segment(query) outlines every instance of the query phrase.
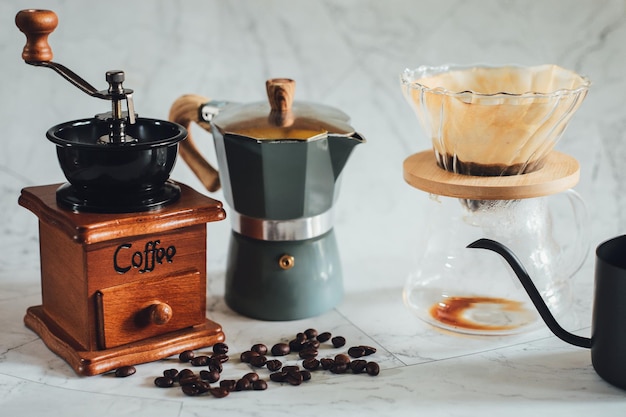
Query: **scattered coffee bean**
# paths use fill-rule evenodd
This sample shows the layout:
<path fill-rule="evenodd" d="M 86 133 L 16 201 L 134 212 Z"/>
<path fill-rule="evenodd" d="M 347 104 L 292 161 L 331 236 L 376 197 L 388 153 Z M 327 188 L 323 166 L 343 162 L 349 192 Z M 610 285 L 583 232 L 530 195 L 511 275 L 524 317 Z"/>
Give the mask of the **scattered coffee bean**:
<path fill-rule="evenodd" d="M 245 374 L 242 378 L 242 379 L 246 379 L 252 382 L 259 380 L 260 378 L 258 374 L 254 372 L 252 372 Z"/>
<path fill-rule="evenodd" d="M 171 377 L 161 376 L 163 377 L 158 377 L 154 380 L 154 384 L 158 387 L 163 388 L 168 388 L 173 386 L 174 384 L 174 379 L 170 378 Z"/>
<path fill-rule="evenodd" d="M 234 391 L 236 386 L 236 383 L 237 381 L 233 379 L 227 379 L 229 380 L 224 380 L 220 381 L 220 387 L 221 387 L 228 390 L 229 391 Z"/>
<path fill-rule="evenodd" d="M 267 387 L 267 383 L 263 380 L 257 380 L 252 383 L 253 390 L 266 390 L 268 386 Z"/>
<path fill-rule="evenodd" d="M 221 361 L 214 359 L 210 359 L 207 364 L 210 371 L 216 371 L 220 374 L 223 370 L 223 366 Z"/>
<path fill-rule="evenodd" d="M 318 332 L 317 330 L 313 328 L 308 328 L 310 329 L 305 330 L 304 334 L 306 335 L 307 339 L 313 339 L 317 337 L 318 336 Z"/>
<path fill-rule="evenodd" d="M 359 346 L 353 346 L 348 349 L 348 355 L 354 358 L 359 358 L 365 355 L 365 350 L 363 347 Z"/>
<path fill-rule="evenodd" d="M 303 342 L 304 342 L 308 339 L 307 335 L 303 332 L 300 332 L 296 334 L 295 340 L 296 340 L 302 343 Z"/>
<path fill-rule="evenodd" d="M 200 393 L 200 389 L 194 384 L 189 384 L 191 385 L 186 385 L 182 386 L 182 391 L 185 395 L 190 396 L 198 396 Z"/>
<path fill-rule="evenodd" d="M 235 387 L 235 391 L 243 391 L 252 389 L 252 384 L 249 380 L 245 378 L 240 378 L 242 379 L 237 380 Z"/>
<path fill-rule="evenodd" d="M 378 363 L 374 362 L 368 362 L 366 366 L 366 372 L 371 376 L 376 376 L 379 374 L 380 370 Z"/>
<path fill-rule="evenodd" d="M 339 362 L 335 362 L 330 368 L 329 370 L 333 373 L 338 374 L 342 374 L 346 372 L 348 368 L 348 363 Z"/>
<path fill-rule="evenodd" d="M 318 350 L 314 348 L 308 348 L 301 350 L 299 353 L 299 357 L 303 359 L 307 359 L 314 358 L 318 355 Z"/>
<path fill-rule="evenodd" d="M 204 355 L 200 355 L 195 357 L 190 360 L 190 364 L 193 366 L 204 366 L 208 365 L 210 359 L 209 356 Z"/>
<path fill-rule="evenodd" d="M 217 382 L 220 378 L 220 373 L 216 370 L 201 370 L 199 374 L 200 378 L 207 381 L 211 383 Z"/>
<path fill-rule="evenodd" d="M 220 363 L 224 363 L 228 361 L 229 360 L 229 356 L 225 354 L 221 353 L 219 354 L 215 354 L 210 357 L 212 360 L 216 360 L 220 362 Z"/>
<path fill-rule="evenodd" d="M 227 389 L 222 387 L 214 387 L 216 388 L 212 388 L 209 390 L 210 394 L 217 398 L 223 398 L 229 395 L 230 391 L 230 390 Z"/>
<path fill-rule="evenodd" d="M 186 350 L 179 354 L 179 360 L 182 362 L 188 362 L 192 359 L 194 358 L 195 354 L 192 350 Z"/>
<path fill-rule="evenodd" d="M 350 368 L 352 372 L 356 374 L 364 372 L 366 368 L 367 362 L 366 360 L 358 359 L 353 361 L 350 364 Z"/>
<path fill-rule="evenodd" d="M 173 369 L 168 369 L 164 371 L 163 372 L 163 376 L 171 379 L 176 380 L 179 372 L 177 369 L 175 369 L 171 368 Z"/>
<path fill-rule="evenodd" d="M 365 350 L 365 355 L 368 356 L 377 352 L 376 348 L 369 346 L 363 345 L 359 346 Z"/>
<path fill-rule="evenodd" d="M 267 361 L 267 360 L 266 356 L 261 356 L 263 355 L 260 356 L 252 357 L 249 363 L 254 366 L 257 367 L 262 367 L 266 365 Z"/>
<path fill-rule="evenodd" d="M 286 381 L 288 383 L 295 386 L 299 385 L 304 381 L 303 377 L 302 372 L 298 371 L 294 371 L 290 372 L 287 372 Z"/>
<path fill-rule="evenodd" d="M 295 372 L 300 370 L 299 366 L 295 365 L 290 365 L 288 366 L 284 366 L 282 369 L 283 371 L 288 372 Z"/>
<path fill-rule="evenodd" d="M 337 354 L 334 358 L 335 363 L 340 363 L 349 364 L 351 360 L 349 356 L 346 354 Z"/>
<path fill-rule="evenodd" d="M 306 344 L 306 341 L 302 341 L 297 339 L 294 339 L 289 342 L 289 347 L 291 352 L 298 352 L 303 349 Z"/>
<path fill-rule="evenodd" d="M 303 368 L 304 368 L 311 371 L 316 370 L 320 367 L 320 362 L 318 359 L 314 358 L 308 358 L 310 359 L 305 359 L 302 364 Z"/>
<path fill-rule="evenodd" d="M 324 332 L 317 335 L 316 340 L 320 342 L 321 343 L 323 343 L 331 339 L 331 333 L 329 332 Z"/>
<path fill-rule="evenodd" d="M 179 384 L 182 386 L 195 384 L 201 380 L 199 376 L 200 375 L 193 375 L 182 378 L 179 378 Z"/>
<path fill-rule="evenodd" d="M 229 349 L 228 345 L 222 342 L 221 342 L 214 344 L 212 349 L 214 353 L 219 354 L 225 354 L 227 353 Z"/>
<path fill-rule="evenodd" d="M 194 371 L 190 369 L 183 369 L 177 374 L 176 379 L 179 380 L 184 379 L 188 377 L 194 376 Z"/>
<path fill-rule="evenodd" d="M 271 349 L 271 351 L 272 355 L 277 356 L 284 356 L 290 353 L 290 348 L 288 344 L 286 343 L 276 343 Z"/>
<path fill-rule="evenodd" d="M 275 359 L 273 360 L 269 360 L 266 362 L 266 366 L 269 371 L 273 372 L 278 371 L 282 366 L 282 362 L 279 360 Z"/>
<path fill-rule="evenodd" d="M 260 343 L 252 346 L 250 350 L 254 352 L 256 352 L 260 355 L 266 355 L 268 351 L 268 349 L 266 345 L 264 344 L 260 344 Z"/>
<path fill-rule="evenodd" d="M 346 341 L 344 337 L 340 336 L 336 336 L 331 339 L 331 342 L 335 348 L 343 347 L 345 345 Z"/>
<path fill-rule="evenodd" d="M 311 372 L 307 370 L 304 370 L 300 371 L 300 373 L 302 376 L 302 380 L 305 381 L 309 381 L 311 378 Z"/>
<path fill-rule="evenodd" d="M 269 376 L 272 381 L 277 382 L 284 382 L 286 379 L 288 374 L 286 371 L 282 371 L 282 370 L 270 374 Z"/>
<path fill-rule="evenodd" d="M 136 373 L 136 368 L 133 366 L 122 366 L 115 371 L 115 376 L 118 377 L 127 377 Z"/>
<path fill-rule="evenodd" d="M 304 347 L 305 348 L 311 348 L 318 349 L 320 346 L 320 342 L 317 340 L 313 339 L 305 342 Z"/>
<path fill-rule="evenodd" d="M 256 356 L 260 356 L 261 355 L 257 352 L 253 351 L 243 351 L 245 352 L 241 353 L 240 358 L 241 362 L 248 363 L 249 363 L 251 358 Z"/>
<path fill-rule="evenodd" d="M 320 366 L 325 370 L 329 370 L 334 364 L 334 360 L 331 358 L 322 358 L 320 361 Z"/>

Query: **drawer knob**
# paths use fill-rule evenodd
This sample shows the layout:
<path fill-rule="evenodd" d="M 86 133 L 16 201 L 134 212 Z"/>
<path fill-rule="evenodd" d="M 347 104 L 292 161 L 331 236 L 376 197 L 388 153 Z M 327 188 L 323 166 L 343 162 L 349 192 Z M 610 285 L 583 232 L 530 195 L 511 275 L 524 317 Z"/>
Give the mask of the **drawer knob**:
<path fill-rule="evenodd" d="M 172 308 L 166 303 L 161 302 L 157 302 L 149 307 L 149 314 L 150 322 L 157 325 L 161 325 L 165 324 L 172 318 L 173 314 Z"/>

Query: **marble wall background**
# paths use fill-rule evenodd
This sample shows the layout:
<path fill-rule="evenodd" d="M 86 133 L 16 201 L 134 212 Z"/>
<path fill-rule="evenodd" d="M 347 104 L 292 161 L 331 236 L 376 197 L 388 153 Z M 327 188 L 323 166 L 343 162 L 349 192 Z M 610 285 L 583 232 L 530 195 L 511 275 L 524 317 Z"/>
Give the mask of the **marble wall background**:
<path fill-rule="evenodd" d="M 53 125 L 107 110 L 107 105 L 78 91 L 50 70 L 25 65 L 20 56 L 25 39 L 12 22 L 17 11 L 24 8 L 48 8 L 56 11 L 61 23 L 50 39 L 56 61 L 64 64 L 101 89 L 105 87 L 104 72 L 109 69 L 125 69 L 127 87 L 135 89 L 135 106 L 141 116 L 167 119 L 170 104 L 182 93 L 199 93 L 213 98 L 240 101 L 264 100 L 264 80 L 274 77 L 290 77 L 297 80 L 296 99 L 325 103 L 342 109 L 352 117 L 352 123 L 369 141 L 357 149 L 343 174 L 343 183 L 335 217 L 344 263 L 372 262 L 373 272 L 385 279 L 405 280 L 389 267 L 407 261 L 425 199 L 402 180 L 402 162 L 409 154 L 430 147 L 413 114 L 401 95 L 397 76 L 405 68 L 428 64 L 558 64 L 589 76 L 593 83 L 590 93 L 557 148 L 576 157 L 583 166 L 578 190 L 587 201 L 592 219 L 591 245 L 626 231 L 626 78 L 626 2 L 622 0 L 439 0 L 397 0 L 287 1 L 215 0 L 107 1 L 19 0 L 0 2 L 0 118 L 3 132 L 0 144 L 0 271 L 36 267 L 38 260 L 36 218 L 16 203 L 21 187 L 64 181 L 52 144 L 45 139 L 45 131 Z M 210 225 L 210 269 L 222 269 L 229 223 Z M 200 184 L 180 160 L 172 177 L 200 189 Z M 192 131 L 204 145 L 209 159 L 214 160 L 212 139 L 198 129 Z M 358 286 L 358 277 L 349 277 L 348 286 Z"/>

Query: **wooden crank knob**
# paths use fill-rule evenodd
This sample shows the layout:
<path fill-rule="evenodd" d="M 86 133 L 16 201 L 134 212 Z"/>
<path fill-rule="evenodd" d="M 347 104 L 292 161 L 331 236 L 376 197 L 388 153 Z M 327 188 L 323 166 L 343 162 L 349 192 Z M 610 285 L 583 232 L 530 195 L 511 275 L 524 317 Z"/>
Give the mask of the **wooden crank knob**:
<path fill-rule="evenodd" d="M 53 11 L 47 10 L 43 10 L 29 9 L 18 12 L 15 18 L 15 22 L 20 31 L 26 35 L 26 44 L 23 49 L 22 56 L 23 60 L 27 62 L 48 62 L 52 60 L 53 56 L 52 50 L 48 43 L 48 35 L 54 31 L 58 24 L 58 17 Z"/>
<path fill-rule="evenodd" d="M 167 323 L 172 318 L 173 314 L 172 308 L 166 303 L 162 302 L 157 302 L 149 307 L 149 318 L 151 323 L 158 325 L 162 325 Z"/>
<path fill-rule="evenodd" d="M 291 111 L 295 89 L 295 81 L 291 79 L 281 78 L 274 79 L 266 80 L 266 87 L 268 98 L 272 112 L 278 112 L 283 113 Z"/>

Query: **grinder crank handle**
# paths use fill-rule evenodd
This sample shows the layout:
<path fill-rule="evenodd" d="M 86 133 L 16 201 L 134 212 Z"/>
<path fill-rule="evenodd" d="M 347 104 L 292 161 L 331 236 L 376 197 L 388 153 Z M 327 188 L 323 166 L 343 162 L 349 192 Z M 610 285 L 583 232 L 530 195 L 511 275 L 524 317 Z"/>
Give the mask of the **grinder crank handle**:
<path fill-rule="evenodd" d="M 50 10 L 30 9 L 19 11 L 15 18 L 15 22 L 20 31 L 24 33 L 27 40 L 22 52 L 22 57 L 25 62 L 30 65 L 47 67 L 52 69 L 72 84 L 84 92 L 92 96 L 100 98 L 109 99 L 89 83 L 69 69 L 62 65 L 52 61 L 53 55 L 52 49 L 48 43 L 48 37 L 56 28 L 58 24 L 58 18 L 55 12 Z"/>
<path fill-rule="evenodd" d="M 210 101 L 208 98 L 198 95 L 188 94 L 180 97 L 171 105 L 169 116 L 169 120 L 183 126 L 187 129 L 188 133 L 187 139 L 179 143 L 179 153 L 183 159 L 208 191 L 213 192 L 219 190 L 221 185 L 218 171 L 208 163 L 197 147 L 192 137 L 190 128 L 191 122 L 194 122 L 206 130 L 210 132 L 210 123 L 204 120 L 201 114 L 204 105 Z"/>

